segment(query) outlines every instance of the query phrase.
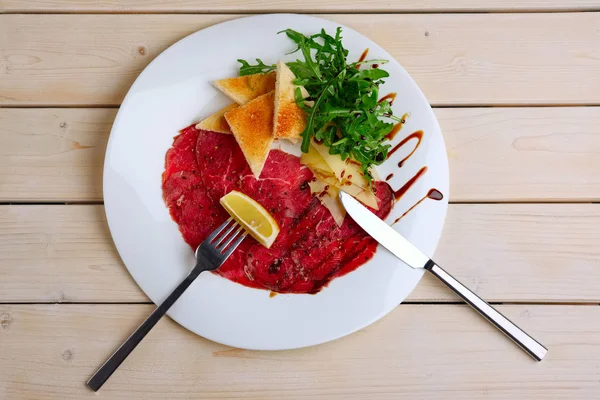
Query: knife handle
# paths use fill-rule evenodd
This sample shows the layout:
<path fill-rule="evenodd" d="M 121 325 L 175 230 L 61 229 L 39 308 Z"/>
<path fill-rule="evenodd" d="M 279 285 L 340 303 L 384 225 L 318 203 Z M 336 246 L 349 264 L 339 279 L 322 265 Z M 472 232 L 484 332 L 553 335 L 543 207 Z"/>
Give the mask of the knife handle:
<path fill-rule="evenodd" d="M 494 308 L 462 284 L 434 262 L 430 259 L 424 268 L 435 276 L 450 288 L 481 315 L 507 336 L 532 357 L 537 361 L 541 361 L 549 350 L 522 330 Z"/>

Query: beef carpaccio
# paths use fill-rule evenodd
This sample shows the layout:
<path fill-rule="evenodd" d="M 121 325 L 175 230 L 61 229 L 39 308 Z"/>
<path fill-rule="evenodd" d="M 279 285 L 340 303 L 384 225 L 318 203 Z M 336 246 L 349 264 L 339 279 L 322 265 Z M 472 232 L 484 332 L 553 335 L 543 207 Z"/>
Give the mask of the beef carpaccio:
<path fill-rule="evenodd" d="M 232 190 L 238 190 L 253 198 L 269 211 L 280 226 L 280 234 L 269 250 L 249 236 L 216 273 L 235 282 L 251 287 L 282 293 L 316 293 L 335 278 L 352 271 L 373 257 L 377 244 L 349 216 L 339 228 L 329 212 L 311 192 L 308 183 L 313 177 L 312 171 L 300 163 L 299 157 L 277 150 L 271 150 L 259 180 L 255 179 L 233 135 L 197 130 L 193 125 L 182 130 L 167 153 L 165 169 L 162 178 L 163 197 L 173 219 L 177 223 L 185 241 L 194 249 L 219 225 L 230 216 L 219 203 L 221 197 Z M 383 218 L 389 213 L 393 204 L 393 193 L 385 182 L 376 182 L 376 189 L 379 205 L 378 215 Z"/>

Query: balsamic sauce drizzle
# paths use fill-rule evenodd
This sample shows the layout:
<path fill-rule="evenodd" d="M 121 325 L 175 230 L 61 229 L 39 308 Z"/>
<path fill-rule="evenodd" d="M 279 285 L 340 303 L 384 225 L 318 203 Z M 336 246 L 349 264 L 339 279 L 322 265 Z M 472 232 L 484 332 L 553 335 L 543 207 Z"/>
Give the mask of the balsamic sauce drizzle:
<path fill-rule="evenodd" d="M 391 156 L 403 146 L 411 140 L 416 139 L 417 141 L 414 147 L 410 153 L 397 163 L 400 169 L 408 159 L 416 152 L 422 141 L 424 133 L 421 129 L 407 136 L 391 149 L 388 152 L 388 158 Z M 428 166 L 423 166 L 418 172 L 401 187 L 394 192 L 394 201 L 398 202 L 406 193 L 428 170 Z M 427 198 L 436 201 L 441 201 L 444 196 L 438 189 L 431 188 L 428 193 L 419 200 L 394 221 L 392 225 L 398 222 Z M 385 137 L 391 141 L 401 129 L 409 114 L 405 114 L 402 118 L 402 121 L 394 125 L 393 129 Z M 396 93 L 389 93 L 378 101 L 390 100 L 390 105 L 396 97 Z M 384 180 L 389 181 L 395 175 L 391 172 Z"/>
<path fill-rule="evenodd" d="M 392 225 L 396 224 L 398 222 L 411 211 L 427 198 L 437 201 L 439 201 L 443 199 L 443 194 L 438 190 L 434 188 L 431 188 L 428 193 L 424 196 L 412 206 L 393 222 Z"/>
<path fill-rule="evenodd" d="M 366 48 L 361 55 L 358 61 L 358 63 L 360 63 L 365 60 L 368 54 L 369 50 L 369 48 Z M 360 69 L 361 64 L 356 65 L 357 70 L 359 67 Z"/>

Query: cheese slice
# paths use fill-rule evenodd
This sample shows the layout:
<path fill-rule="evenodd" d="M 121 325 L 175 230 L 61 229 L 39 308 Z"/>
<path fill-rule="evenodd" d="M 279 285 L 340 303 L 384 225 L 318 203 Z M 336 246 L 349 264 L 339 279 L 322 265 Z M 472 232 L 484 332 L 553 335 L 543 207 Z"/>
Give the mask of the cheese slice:
<path fill-rule="evenodd" d="M 276 76 L 276 72 L 274 71 L 266 74 L 254 74 L 219 80 L 213 82 L 214 86 L 216 87 L 238 104 L 245 104 L 258 97 L 274 90 L 275 88 Z"/>
<path fill-rule="evenodd" d="M 317 178 L 309 183 L 311 191 L 330 212 L 337 226 L 342 226 L 346 213 L 346 211 L 339 198 L 339 188 L 326 182 L 327 181 Z"/>
<path fill-rule="evenodd" d="M 197 129 L 222 133 L 227 134 L 232 134 L 231 130 L 226 120 L 224 114 L 240 106 L 234 103 L 220 110 L 198 123 L 195 127 Z"/>
<path fill-rule="evenodd" d="M 376 210 L 380 209 L 379 208 L 377 198 L 372 192 L 361 188 L 355 185 L 346 183 L 347 184 L 343 185 L 332 175 L 326 175 L 322 174 L 317 171 L 313 171 L 313 172 L 317 178 L 322 180 L 326 183 L 332 186 L 336 187 L 352 196 L 364 204 Z"/>
<path fill-rule="evenodd" d="M 353 183 L 354 177 L 350 179 L 338 178 L 329 164 L 325 160 L 316 148 L 317 143 L 312 143 L 307 153 L 303 153 L 301 157 L 301 162 L 309 167 L 315 176 L 319 179 L 330 185 L 338 188 L 351 195 L 364 204 L 376 210 L 379 208 L 377 198 L 367 185 L 365 189 Z M 345 171 L 350 175 L 355 174 L 366 180 L 356 165 L 350 163 L 351 167 L 346 167 Z M 345 173 L 340 175 L 346 176 Z"/>
<path fill-rule="evenodd" d="M 296 88 L 300 88 L 303 98 L 308 97 L 308 93 L 304 87 L 295 85 L 293 82 L 296 77 L 286 64 L 280 60 L 277 65 L 277 75 L 275 91 L 274 122 L 274 134 L 276 138 L 299 139 L 306 126 L 306 113 L 296 104 L 295 94 Z"/>
<path fill-rule="evenodd" d="M 302 164 L 309 166 L 310 170 L 315 172 L 319 172 L 325 175 L 329 175 L 334 176 L 334 173 L 314 146 L 310 145 L 307 153 L 302 153 L 300 160 Z"/>
<path fill-rule="evenodd" d="M 255 177 L 259 178 L 268 155 L 273 139 L 273 92 L 269 92 L 243 105 L 225 113 L 225 118 L 251 169 Z"/>
<path fill-rule="evenodd" d="M 364 176 L 359 163 L 348 157 L 344 162 L 338 154 L 329 154 L 329 148 L 322 144 L 319 144 L 313 141 L 312 144 L 332 170 L 337 179 L 344 184 L 351 183 L 365 190 L 370 190 L 370 184 Z"/>
<path fill-rule="evenodd" d="M 377 198 L 371 191 L 363 189 L 355 185 L 351 184 L 343 185 L 339 189 L 351 195 L 359 201 L 375 210 L 379 209 Z"/>

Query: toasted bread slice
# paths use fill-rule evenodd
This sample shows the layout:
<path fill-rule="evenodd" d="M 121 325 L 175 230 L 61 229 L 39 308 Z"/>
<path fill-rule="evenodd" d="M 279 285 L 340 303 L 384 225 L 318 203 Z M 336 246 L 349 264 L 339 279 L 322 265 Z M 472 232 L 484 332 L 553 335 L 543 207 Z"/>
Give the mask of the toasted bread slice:
<path fill-rule="evenodd" d="M 259 178 L 273 141 L 273 114 L 274 96 L 272 91 L 224 114 L 233 134 L 243 153 L 255 177 Z"/>
<path fill-rule="evenodd" d="M 295 91 L 298 86 L 293 83 L 295 76 L 283 61 L 279 61 L 277 65 L 277 78 L 275 90 L 274 121 L 274 137 L 279 138 L 296 139 L 300 137 L 306 126 L 306 114 L 297 104 L 295 98 Z M 304 98 L 308 97 L 308 93 L 305 88 L 300 86 L 301 91 Z"/>
<path fill-rule="evenodd" d="M 238 104 L 245 104 L 254 99 L 275 89 L 276 73 L 275 71 L 265 74 L 255 74 L 219 80 L 213 82 L 214 86 L 216 87 Z"/>
<path fill-rule="evenodd" d="M 228 112 L 238 107 L 238 104 L 234 103 L 220 110 L 198 123 L 194 128 L 199 129 L 227 134 L 232 134 L 231 130 L 224 116 Z"/>

